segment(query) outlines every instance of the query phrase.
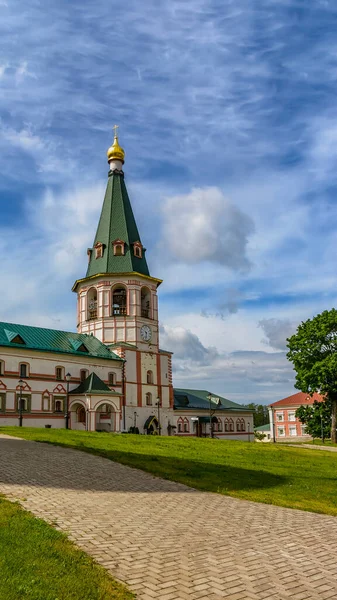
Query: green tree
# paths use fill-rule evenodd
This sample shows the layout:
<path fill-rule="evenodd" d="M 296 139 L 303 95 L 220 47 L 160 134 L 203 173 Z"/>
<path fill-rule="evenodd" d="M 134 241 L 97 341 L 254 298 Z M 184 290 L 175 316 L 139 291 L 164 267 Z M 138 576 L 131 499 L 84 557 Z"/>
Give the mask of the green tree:
<path fill-rule="evenodd" d="M 248 409 L 249 409 L 253 412 L 254 428 L 256 427 L 260 427 L 261 426 L 269 423 L 269 414 L 267 406 L 260 404 L 252 403 L 250 403 L 246 405 Z"/>
<path fill-rule="evenodd" d="M 336 442 L 337 393 L 337 313 L 336 309 L 331 309 L 301 323 L 298 327 L 296 333 L 287 340 L 289 351 L 286 357 L 293 363 L 296 374 L 296 380 L 295 387 L 304 392 L 311 394 L 318 392 L 325 396 L 330 405 L 331 415 L 331 441 Z"/>
<path fill-rule="evenodd" d="M 318 438 L 323 437 L 323 440 L 331 437 L 331 404 L 328 400 L 325 402 L 320 402 L 316 401 L 311 405 L 303 405 L 296 410 L 296 416 L 302 424 L 306 425 L 306 432 L 314 438 Z"/>

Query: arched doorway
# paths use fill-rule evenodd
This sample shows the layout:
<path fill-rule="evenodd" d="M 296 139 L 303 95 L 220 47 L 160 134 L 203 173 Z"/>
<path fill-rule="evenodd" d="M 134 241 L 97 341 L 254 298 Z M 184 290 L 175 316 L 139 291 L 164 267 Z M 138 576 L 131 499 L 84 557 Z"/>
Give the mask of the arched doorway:
<path fill-rule="evenodd" d="M 153 415 L 152 415 L 147 418 L 147 419 L 144 424 L 144 430 L 145 434 L 149 435 L 158 434 L 159 430 L 159 423 L 157 417 Z"/>
<path fill-rule="evenodd" d="M 96 431 L 109 431 L 107 432 L 115 431 L 115 411 L 113 406 L 109 403 L 103 402 L 96 408 L 95 415 L 95 427 Z"/>
<path fill-rule="evenodd" d="M 71 423 L 71 429 L 80 430 L 86 430 L 87 420 L 87 412 L 85 407 L 81 402 L 76 402 L 71 405 L 70 409 Z"/>

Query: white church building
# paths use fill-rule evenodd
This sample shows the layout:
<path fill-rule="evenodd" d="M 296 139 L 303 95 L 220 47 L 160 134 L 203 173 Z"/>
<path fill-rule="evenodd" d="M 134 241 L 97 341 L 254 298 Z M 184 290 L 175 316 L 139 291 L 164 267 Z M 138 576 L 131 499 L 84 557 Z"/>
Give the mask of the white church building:
<path fill-rule="evenodd" d="M 75 282 L 73 290 L 77 295 L 77 333 L 0 322 L 0 426 L 21 424 L 25 426 L 80 429 L 115 432 L 135 430 L 146 434 L 155 433 L 163 435 L 203 436 L 250 441 L 254 440 L 252 412 L 242 406 L 204 390 L 174 389 L 172 378 L 172 352 L 160 349 L 159 338 L 157 289 L 163 281 L 150 275 L 146 259 L 146 251 L 142 244 L 125 184 L 123 168 L 125 154 L 116 136 L 107 153 L 109 166 L 108 182 L 93 247 L 88 249 L 88 263 L 86 275 Z"/>

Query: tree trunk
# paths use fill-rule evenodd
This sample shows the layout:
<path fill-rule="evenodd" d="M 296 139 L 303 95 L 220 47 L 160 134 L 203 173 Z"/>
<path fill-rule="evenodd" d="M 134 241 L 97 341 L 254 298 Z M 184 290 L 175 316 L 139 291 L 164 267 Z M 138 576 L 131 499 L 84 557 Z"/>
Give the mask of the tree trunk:
<path fill-rule="evenodd" d="M 337 395 L 333 394 L 331 397 L 332 404 L 331 413 L 331 440 L 333 443 L 337 443 L 336 426 L 337 428 Z"/>

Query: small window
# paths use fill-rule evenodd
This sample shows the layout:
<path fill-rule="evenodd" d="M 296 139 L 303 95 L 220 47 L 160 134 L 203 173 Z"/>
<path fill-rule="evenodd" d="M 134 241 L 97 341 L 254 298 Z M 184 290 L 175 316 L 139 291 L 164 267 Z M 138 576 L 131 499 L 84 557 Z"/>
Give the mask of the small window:
<path fill-rule="evenodd" d="M 221 419 L 218 419 L 217 426 L 217 428 L 218 432 L 222 432 L 223 426 L 222 428 L 222 423 Z"/>
<path fill-rule="evenodd" d="M 97 259 L 102 257 L 103 255 L 103 244 L 101 243 L 97 243 L 95 246 L 95 258 Z"/>
<path fill-rule="evenodd" d="M 122 287 L 120 288 L 114 288 L 112 295 L 112 312 L 113 316 L 125 316 L 127 313 L 127 295 L 126 288 Z"/>
<path fill-rule="evenodd" d="M 139 258 L 142 258 L 142 246 L 140 242 L 135 242 L 133 246 L 134 253 L 134 257 L 135 256 Z"/>
<path fill-rule="evenodd" d="M 289 429 L 289 435 L 292 436 L 297 436 L 297 430 L 296 425 L 294 426 L 290 426 Z"/>
<path fill-rule="evenodd" d="M 0 376 L 3 376 L 5 371 L 5 365 L 4 361 L 0 361 Z"/>
<path fill-rule="evenodd" d="M 86 370 L 81 370 L 80 373 L 80 381 L 83 382 L 84 382 L 88 375 L 88 371 Z"/>
<path fill-rule="evenodd" d="M 31 403 L 31 399 L 30 396 L 23 396 L 22 394 L 21 398 L 21 402 L 22 412 L 30 412 Z M 17 394 L 16 405 L 18 406 L 16 406 L 18 413 L 20 410 L 20 394 Z"/>
<path fill-rule="evenodd" d="M 186 423 L 184 423 L 184 433 L 187 433 L 188 431 L 188 424 Z"/>
<path fill-rule="evenodd" d="M 288 411 L 288 420 L 291 421 L 296 421 L 295 411 Z"/>
<path fill-rule="evenodd" d="M 285 431 L 284 427 L 277 427 L 278 436 L 285 436 Z"/>
<path fill-rule="evenodd" d="M 146 404 L 147 406 L 151 406 L 152 404 L 152 395 L 151 393 L 147 393 L 146 396 Z"/>
<path fill-rule="evenodd" d="M 55 403 L 55 412 L 62 412 L 62 402 L 59 400 L 58 399 Z"/>
<path fill-rule="evenodd" d="M 276 413 L 276 420 L 279 421 L 283 421 L 284 419 L 284 417 L 283 412 L 278 412 L 280 413 Z"/>
<path fill-rule="evenodd" d="M 56 367 L 56 379 L 59 380 L 63 380 L 64 378 L 64 368 L 62 367 Z"/>
<path fill-rule="evenodd" d="M 22 363 L 19 367 L 20 378 L 24 378 L 28 377 L 28 368 L 27 364 Z"/>
<path fill-rule="evenodd" d="M 116 374 L 112 372 L 108 374 L 108 385 L 111 386 L 115 386 L 116 384 Z"/>
<path fill-rule="evenodd" d="M 42 410 L 45 411 L 49 411 L 50 409 L 50 397 L 48 394 L 44 394 L 42 400 Z"/>
<path fill-rule="evenodd" d="M 113 242 L 113 246 L 114 256 L 123 256 L 125 253 L 125 245 L 123 241 L 118 239 Z"/>
<path fill-rule="evenodd" d="M 1 413 L 5 412 L 6 408 L 6 394 L 2 393 L 0 393 L 0 411 Z"/>
<path fill-rule="evenodd" d="M 178 423 L 178 433 L 182 433 L 182 423 Z"/>
<path fill-rule="evenodd" d="M 153 373 L 150 369 L 148 372 L 147 370 L 147 384 L 153 384 Z"/>

